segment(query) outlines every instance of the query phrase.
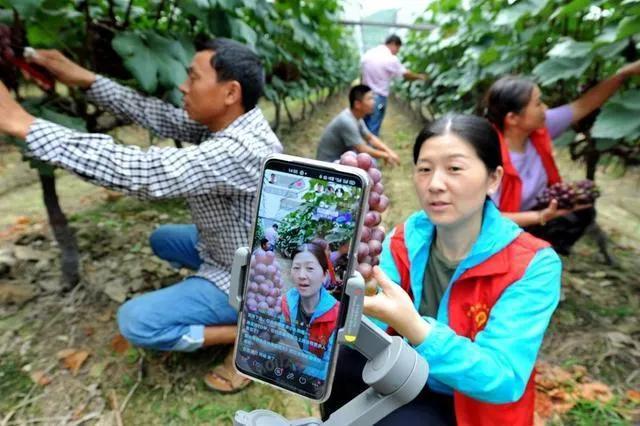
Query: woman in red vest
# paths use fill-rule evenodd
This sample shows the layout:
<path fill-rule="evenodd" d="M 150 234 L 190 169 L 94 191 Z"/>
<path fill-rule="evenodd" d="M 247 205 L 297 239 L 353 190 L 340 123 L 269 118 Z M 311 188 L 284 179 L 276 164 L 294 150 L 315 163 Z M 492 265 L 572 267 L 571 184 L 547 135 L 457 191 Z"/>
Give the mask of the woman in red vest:
<path fill-rule="evenodd" d="M 535 388 L 534 381 L 534 365 L 546 329 L 559 300 L 561 265 L 560 260 L 549 244 L 526 233 L 511 220 L 504 218 L 493 202 L 487 198 L 498 189 L 503 173 L 498 135 L 484 118 L 462 115 L 451 115 L 438 120 L 419 133 L 414 146 L 414 183 L 422 209 L 411 216 L 385 239 L 379 267 L 373 269 L 382 291 L 365 299 L 365 313 L 383 323 L 405 338 L 429 364 L 429 377 L 424 389 L 416 399 L 392 413 L 379 423 L 385 425 L 491 425 L 528 426 L 533 424 Z M 331 398 L 323 408 L 325 418 L 366 387 L 359 377 L 364 360 L 358 353 L 345 348 L 341 350 Z"/>
<path fill-rule="evenodd" d="M 329 273 L 329 260 L 322 246 L 313 242 L 303 244 L 294 251 L 292 257 L 291 275 L 293 282 L 293 287 L 282 297 L 281 308 L 284 321 L 287 325 L 292 326 L 295 334 L 299 338 L 296 345 L 303 351 L 314 354 L 317 358 L 316 362 L 312 365 L 306 365 L 303 372 L 314 377 L 324 378 L 329 365 L 329 360 L 331 352 L 331 341 L 337 325 L 339 309 L 339 302 L 323 287 Z"/>
<path fill-rule="evenodd" d="M 313 392 L 319 390 L 314 385 L 317 380 L 324 380 L 329 367 L 333 341 L 337 326 L 340 303 L 323 287 L 329 272 L 327 255 L 321 245 L 312 242 L 299 245 L 292 254 L 291 275 L 292 287 L 283 295 L 280 306 L 282 315 L 281 319 L 283 327 L 272 336 L 277 342 L 267 341 L 260 339 L 255 341 L 255 349 L 269 353 L 279 359 L 276 365 L 284 366 L 285 374 L 292 372 L 306 375 L 308 389 Z M 253 361 L 264 362 L 264 359 L 254 356 L 240 358 L 241 365 L 251 370 Z M 276 381 L 282 380 L 273 370 L 266 369 L 261 371 L 264 376 Z"/>
<path fill-rule="evenodd" d="M 622 67 L 614 76 L 595 86 L 573 102 L 550 110 L 541 99 L 541 90 L 535 83 L 524 78 L 513 76 L 504 77 L 494 83 L 488 91 L 486 97 L 486 116 L 497 129 L 500 137 L 504 172 L 501 187 L 492 197 L 503 213 L 529 232 L 551 243 L 558 253 L 568 254 L 572 245 L 581 237 L 587 227 L 595 218 L 595 209 L 590 205 L 577 206 L 573 209 L 559 209 L 555 199 L 545 208 L 537 210 L 537 197 L 549 185 L 561 180 L 552 152 L 552 140 L 562 134 L 570 125 L 578 122 L 600 107 L 607 99 L 613 95 L 628 77 L 640 74 L 640 61 Z"/>

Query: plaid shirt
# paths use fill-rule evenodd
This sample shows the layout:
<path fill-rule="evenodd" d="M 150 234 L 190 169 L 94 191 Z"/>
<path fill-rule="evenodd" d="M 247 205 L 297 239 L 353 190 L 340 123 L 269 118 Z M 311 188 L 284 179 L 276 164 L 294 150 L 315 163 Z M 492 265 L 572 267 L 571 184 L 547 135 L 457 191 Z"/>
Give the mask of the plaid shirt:
<path fill-rule="evenodd" d="M 157 99 L 145 97 L 104 77 L 98 77 L 87 93 L 90 100 L 120 116 L 126 117 L 161 136 L 190 142 L 196 145 L 180 149 L 171 147 L 153 147 L 143 150 L 138 147 L 118 144 L 109 135 L 80 133 L 38 118 L 31 126 L 26 140 L 30 155 L 69 170 L 96 184 L 121 191 L 138 198 L 153 199 L 186 197 L 199 234 L 198 251 L 204 263 L 195 274 L 211 281 L 225 292 L 229 291 L 231 266 L 236 248 L 247 245 L 262 160 L 266 155 L 283 150 L 282 146 L 258 107 L 242 115 L 223 130 L 215 132 L 189 119 L 185 111 Z"/>

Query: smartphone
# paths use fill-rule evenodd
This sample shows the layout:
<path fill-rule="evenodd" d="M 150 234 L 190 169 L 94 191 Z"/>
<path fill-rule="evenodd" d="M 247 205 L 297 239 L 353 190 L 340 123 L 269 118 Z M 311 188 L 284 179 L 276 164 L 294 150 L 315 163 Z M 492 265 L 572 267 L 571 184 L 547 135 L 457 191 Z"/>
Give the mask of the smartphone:
<path fill-rule="evenodd" d="M 249 377 L 319 402 L 326 400 L 330 394 L 337 353 L 337 332 L 344 322 L 348 300 L 343 288 L 355 265 L 355 254 L 366 211 L 370 182 L 366 173 L 362 169 L 279 154 L 267 158 L 263 165 L 251 242 L 251 259 L 246 276 L 238 323 L 239 329 L 236 343 L 235 364 L 239 372 Z"/>

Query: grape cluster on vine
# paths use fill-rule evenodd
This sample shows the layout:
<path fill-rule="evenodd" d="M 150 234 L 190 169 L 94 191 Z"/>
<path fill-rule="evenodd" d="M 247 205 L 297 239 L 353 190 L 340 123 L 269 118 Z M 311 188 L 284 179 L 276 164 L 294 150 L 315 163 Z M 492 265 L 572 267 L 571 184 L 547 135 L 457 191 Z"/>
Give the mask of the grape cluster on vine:
<path fill-rule="evenodd" d="M 376 286 L 372 279 L 373 273 L 372 268 L 379 264 L 379 257 L 382 250 L 382 243 L 385 237 L 385 230 L 380 224 L 382 219 L 381 214 L 386 211 L 389 205 L 389 199 L 384 193 L 384 186 L 382 182 L 382 173 L 377 167 L 376 161 L 368 154 L 364 153 L 357 154 L 352 151 L 348 151 L 340 157 L 339 163 L 343 165 L 351 166 L 360 168 L 366 171 L 371 181 L 372 187 L 369 195 L 368 206 L 364 221 L 364 226 L 361 233 L 361 238 L 357 248 L 357 258 L 358 264 L 356 269 L 370 285 L 368 287 Z"/>
<path fill-rule="evenodd" d="M 14 49 L 13 48 L 16 42 L 16 36 L 12 31 L 10 27 L 4 24 L 0 24 L 0 78 L 7 87 L 14 89 L 17 87 L 17 71 L 12 61 L 15 57 Z"/>

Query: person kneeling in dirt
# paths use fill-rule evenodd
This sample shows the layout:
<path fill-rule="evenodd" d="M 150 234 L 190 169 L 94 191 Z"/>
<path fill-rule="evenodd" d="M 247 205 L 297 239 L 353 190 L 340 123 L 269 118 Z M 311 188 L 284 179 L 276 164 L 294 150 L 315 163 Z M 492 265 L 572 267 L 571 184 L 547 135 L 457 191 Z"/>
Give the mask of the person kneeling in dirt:
<path fill-rule="evenodd" d="M 256 104 L 263 91 L 264 73 L 261 61 L 249 48 L 232 40 L 219 38 L 210 41 L 193 57 L 186 81 L 179 87 L 184 96 L 184 110 L 154 98 L 148 98 L 79 66 L 55 50 L 38 50 L 32 60 L 52 72 L 59 81 L 70 86 L 86 89 L 88 98 L 96 104 L 131 120 L 161 136 L 195 143 L 187 148 L 153 147 L 145 151 L 137 147 L 118 144 L 109 135 L 80 133 L 32 116 L 14 101 L 4 85 L 0 85 L 0 132 L 25 139 L 28 155 L 67 169 L 96 184 L 147 199 L 187 197 L 195 224 L 163 225 L 153 232 L 149 241 L 155 254 L 175 265 L 197 270 L 195 274 L 176 284 L 138 297 L 125 303 L 118 312 L 118 323 L 122 334 L 131 342 L 142 347 L 168 351 L 192 351 L 207 345 L 234 343 L 237 315 L 228 302 L 231 266 L 236 248 L 246 244 L 262 159 L 266 156 L 282 150 L 281 144 Z M 236 391 L 250 383 L 235 372 L 230 354 L 224 362 L 205 377 L 205 382 L 214 389 L 224 392 Z"/>
<path fill-rule="evenodd" d="M 332 162 L 339 159 L 342 154 L 349 150 L 366 153 L 376 158 L 385 160 L 393 165 L 399 164 L 399 156 L 377 137 L 368 130 L 363 120 L 366 115 L 371 113 L 375 105 L 373 92 L 369 86 L 363 85 L 356 85 L 349 91 L 349 99 L 350 107 L 343 110 L 331 121 L 322 134 L 317 150 L 316 159 L 323 161 Z"/>
<path fill-rule="evenodd" d="M 496 127 L 500 139 L 505 175 L 498 190 L 491 197 L 504 215 L 535 236 L 551 243 L 558 254 L 569 255 L 572 247 L 595 221 L 597 209 L 591 204 L 577 204 L 571 208 L 560 207 L 560 200 L 553 199 L 546 205 L 541 205 L 540 197 L 549 186 L 563 181 L 553 155 L 554 139 L 559 137 L 572 125 L 577 125 L 599 108 L 630 78 L 640 75 L 640 60 L 620 67 L 615 74 L 599 83 L 571 102 L 551 109 L 543 102 L 540 87 L 531 80 L 518 76 L 506 76 L 493 83 L 486 95 L 486 118 Z"/>

